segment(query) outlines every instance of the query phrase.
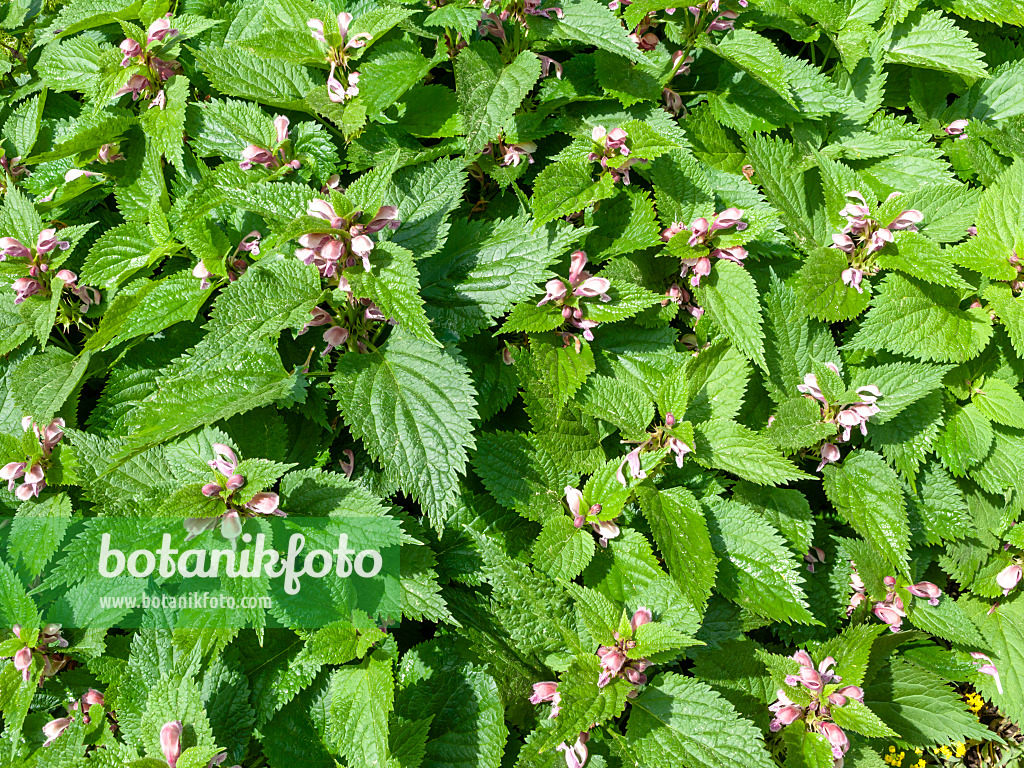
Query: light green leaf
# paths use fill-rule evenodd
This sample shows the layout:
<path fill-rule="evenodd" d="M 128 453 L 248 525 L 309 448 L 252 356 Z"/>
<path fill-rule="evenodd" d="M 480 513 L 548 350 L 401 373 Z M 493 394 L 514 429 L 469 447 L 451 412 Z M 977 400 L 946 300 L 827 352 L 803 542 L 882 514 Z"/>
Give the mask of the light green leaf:
<path fill-rule="evenodd" d="M 892 30 L 892 39 L 887 48 L 887 61 L 958 74 L 969 79 L 983 78 L 988 76 L 982 60 L 983 56 L 973 41 L 949 19 L 939 11 L 918 10 L 912 13 Z"/>
<path fill-rule="evenodd" d="M 382 241 L 375 244 L 371 260 L 371 269 L 368 273 L 360 267 L 345 270 L 345 276 L 349 281 L 356 296 L 372 299 L 385 316 L 395 320 L 413 336 L 429 343 L 438 344 L 431 332 L 420 293 L 418 270 L 411 251 L 387 241 Z"/>
<path fill-rule="evenodd" d="M 694 290 L 699 304 L 731 340 L 733 345 L 765 370 L 763 323 L 757 289 L 753 279 L 744 267 L 727 260 L 719 259 L 714 264 L 711 274 L 703 278 L 700 286 Z"/>
<path fill-rule="evenodd" d="M 763 437 L 744 426 L 727 419 L 714 419 L 695 426 L 696 449 L 693 457 L 699 464 L 730 472 L 742 478 L 761 485 L 779 485 L 789 481 L 809 477 L 788 460 Z"/>
<path fill-rule="evenodd" d="M 514 113 L 540 77 L 540 60 L 530 51 L 522 52 L 508 67 L 503 67 L 498 49 L 488 41 L 480 41 L 462 50 L 456 60 L 455 69 L 456 87 L 463 123 L 466 133 L 466 146 L 473 152 L 477 152 L 511 125 Z"/>

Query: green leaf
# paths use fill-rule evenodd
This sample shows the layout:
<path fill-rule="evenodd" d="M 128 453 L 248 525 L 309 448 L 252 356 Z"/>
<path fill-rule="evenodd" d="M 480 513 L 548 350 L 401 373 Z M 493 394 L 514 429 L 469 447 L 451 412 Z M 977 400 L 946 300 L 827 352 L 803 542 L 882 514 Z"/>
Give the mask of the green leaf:
<path fill-rule="evenodd" d="M 580 388 L 587 376 L 595 370 L 594 354 L 589 344 L 584 343 L 578 352 L 573 345 L 565 346 L 560 338 L 549 334 L 531 337 L 530 347 L 533 358 L 533 367 L 541 376 L 556 405 L 560 407 L 566 404 Z"/>
<path fill-rule="evenodd" d="M 423 293 L 429 316 L 441 325 L 468 335 L 484 329 L 496 318 L 508 311 L 516 303 L 526 301 L 539 294 L 538 286 L 555 275 L 549 269 L 570 244 L 570 230 L 552 223 L 537 229 L 529 216 L 523 216 L 495 221 L 460 220 L 453 225 L 447 244 L 438 254 L 419 263 Z"/>
<path fill-rule="evenodd" d="M 960 16 L 976 20 L 1010 24 L 1016 26 L 1024 26 L 1024 9 L 1013 0 L 942 0 L 941 4 L 944 9 Z"/>
<path fill-rule="evenodd" d="M 882 394 L 876 404 L 881 411 L 872 417 L 871 424 L 882 424 L 890 421 L 905 410 L 909 406 L 929 394 L 941 388 L 943 376 L 950 370 L 951 366 L 941 366 L 903 362 L 871 366 L 859 367 L 852 370 L 850 391 L 869 385 L 876 385 Z"/>
<path fill-rule="evenodd" d="M 568 516 L 562 515 L 548 518 L 535 543 L 533 551 L 534 568 L 546 572 L 550 577 L 571 580 L 576 578 L 584 569 L 593 557 L 597 545 L 589 528 L 584 529 L 576 528 Z"/>
<path fill-rule="evenodd" d="M 853 340 L 854 345 L 861 348 L 880 348 L 920 359 L 941 362 L 963 362 L 977 355 L 988 343 L 992 334 L 992 326 L 988 316 L 981 308 L 960 309 L 958 297 L 953 290 L 923 283 L 891 272 L 883 280 L 881 292 Z"/>
<path fill-rule="evenodd" d="M 803 493 L 797 490 L 765 487 L 742 481 L 733 486 L 733 498 L 745 504 L 756 511 L 763 517 L 788 540 L 796 552 L 803 553 L 809 550 L 813 542 L 814 520 L 808 500 Z"/>
<path fill-rule="evenodd" d="M 717 588 L 723 596 L 754 613 L 784 623 L 814 624 L 819 623 L 809 611 L 800 567 L 780 535 L 766 520 L 742 503 L 717 499 L 707 505 L 711 543 L 720 560 Z"/>
<path fill-rule="evenodd" d="M 805 309 L 806 314 L 817 319 L 832 322 L 852 319 L 865 310 L 871 301 L 871 286 L 866 279 L 861 283 L 862 293 L 842 281 L 842 274 L 849 266 L 846 255 L 836 249 L 815 248 L 792 280 L 791 286 L 797 295 L 798 301 Z"/>
<path fill-rule="evenodd" d="M 71 521 L 72 507 L 70 498 L 64 492 L 45 498 L 36 503 L 28 502 L 22 505 L 12 523 L 8 543 L 8 551 L 12 563 L 16 563 L 19 558 L 29 573 L 39 574 L 56 553 Z"/>
<path fill-rule="evenodd" d="M 748 29 L 738 29 L 729 33 L 717 44 L 704 44 L 707 49 L 743 70 L 755 79 L 773 90 L 788 102 L 794 103 L 788 87 L 785 59 L 772 41 Z"/>
<path fill-rule="evenodd" d="M 976 403 L 969 403 L 965 406 L 954 408 L 936 441 L 935 448 L 944 465 L 956 476 L 963 476 L 967 469 L 979 463 L 989 454 L 994 438 L 991 422 L 984 416 Z"/>
<path fill-rule="evenodd" d="M 824 469 L 824 489 L 828 498 L 843 518 L 861 535 L 874 545 L 895 568 L 905 573 L 908 567 L 907 555 L 910 537 L 903 492 L 897 477 L 878 454 L 861 449 L 848 454 L 841 463 L 829 464 Z"/>
<path fill-rule="evenodd" d="M 371 269 L 368 273 L 360 268 L 352 268 L 345 271 L 345 276 L 349 281 L 356 296 L 372 299 L 385 316 L 395 320 L 413 336 L 429 343 L 438 344 L 430 329 L 423 302 L 419 292 L 419 276 L 412 252 L 387 241 L 382 241 L 375 244 L 371 261 Z"/>
<path fill-rule="evenodd" d="M 659 490 L 648 484 L 641 484 L 637 490 L 641 508 L 650 526 L 654 540 L 666 563 L 669 573 L 692 604 L 701 611 L 706 605 L 715 582 L 717 559 L 714 554 L 704 518 L 697 500 L 683 488 Z"/>
<path fill-rule="evenodd" d="M 76 358 L 64 350 L 51 347 L 43 352 L 24 359 L 13 372 L 11 379 L 11 391 L 23 414 L 31 416 L 36 424 L 46 424 L 58 413 L 68 398 L 84 378 L 88 368 L 91 354 L 87 352 Z"/>
<path fill-rule="evenodd" d="M 264 59 L 239 47 L 206 47 L 196 52 L 196 61 L 213 86 L 224 94 L 255 101 L 282 109 L 305 109 L 304 96 L 317 86 L 303 67 L 278 59 Z"/>
<path fill-rule="evenodd" d="M 394 686 L 390 661 L 381 661 L 371 657 L 358 666 L 343 666 L 335 671 L 331 679 L 330 703 L 325 740 L 336 746 L 336 750 L 350 763 L 371 766 L 384 766 L 389 762 L 388 739 L 388 719 L 393 706 Z"/>
<path fill-rule="evenodd" d="M 1024 299 L 1014 296 L 1008 285 L 996 283 L 990 283 L 982 294 L 989 305 L 990 309 L 994 310 L 1010 338 L 1013 348 L 1020 357 L 1024 351 Z"/>
<path fill-rule="evenodd" d="M 970 291 L 971 287 L 958 273 L 947 253 L 934 242 L 922 234 L 910 231 L 899 231 L 894 234 L 894 243 L 888 245 L 879 252 L 877 258 L 879 266 L 885 269 L 893 269 L 925 281 L 948 287 Z"/>
<path fill-rule="evenodd" d="M 531 32 L 535 29 L 545 37 L 582 43 L 587 46 L 594 46 L 625 57 L 634 62 L 640 60 L 640 53 L 636 44 L 629 38 L 628 34 L 617 17 L 606 5 L 595 0 L 564 0 L 558 4 L 563 10 L 563 15 L 549 20 L 534 16 L 530 21 Z"/>
<path fill-rule="evenodd" d="M 695 426 L 696 450 L 693 457 L 698 463 L 733 473 L 744 479 L 760 485 L 779 485 L 789 481 L 808 477 L 781 454 L 763 437 L 746 427 L 728 419 L 714 419 Z"/>
<path fill-rule="evenodd" d="M 931 606 L 926 600 L 919 598 L 914 600 L 908 616 L 913 625 L 936 636 L 957 644 L 974 647 L 985 647 L 985 642 L 958 602 L 947 595 L 942 595 L 937 606 Z"/>
<path fill-rule="evenodd" d="M 540 60 L 530 51 L 523 52 L 508 66 L 504 68 L 498 49 L 488 41 L 480 41 L 462 50 L 456 60 L 455 68 L 456 88 L 462 120 L 466 133 L 466 146 L 475 153 L 510 126 L 516 110 L 540 77 Z"/>
<path fill-rule="evenodd" d="M 979 412 L 993 422 L 1017 429 L 1024 428 L 1024 401 L 1017 389 L 1004 379 L 986 378 L 982 383 L 975 385 L 971 401 L 978 407 Z"/>
<path fill-rule="evenodd" d="M 107 288 L 123 285 L 134 273 L 153 265 L 166 256 L 176 251 L 179 246 L 171 241 L 159 242 L 154 238 L 149 227 L 145 224 L 133 222 L 116 226 L 104 232 L 96 241 L 90 250 L 81 273 L 81 280 L 84 284 Z"/>
<path fill-rule="evenodd" d="M 1004 602 L 993 611 L 989 602 L 972 597 L 965 597 L 961 600 L 967 613 L 974 622 L 986 641 L 981 647 L 986 651 L 999 671 L 1003 692 L 999 693 L 993 677 L 978 673 L 975 684 L 985 697 L 993 702 L 1009 717 L 1016 721 L 1024 719 L 1024 603 L 1019 598 Z"/>
<path fill-rule="evenodd" d="M 973 41 L 949 19 L 939 11 L 916 10 L 892 30 L 892 39 L 888 44 L 886 58 L 890 62 L 954 73 L 969 79 L 988 77 L 982 60 L 983 56 Z"/>
<path fill-rule="evenodd" d="M 396 333 L 376 351 L 365 354 L 345 354 L 339 361 L 332 381 L 342 415 L 355 436 L 363 441 L 371 456 L 385 467 L 404 489 L 433 512 L 442 512 L 455 504 L 458 475 L 464 471 L 467 448 L 473 447 L 472 422 L 476 420 L 475 395 L 468 372 L 462 363 L 437 348 L 417 339 Z"/>
<path fill-rule="evenodd" d="M 775 765 L 765 747 L 760 730 L 739 715 L 732 706 L 704 683 L 675 673 L 666 673 L 646 688 L 632 703 L 626 734 L 627 745 L 634 749 L 644 764 L 655 766 L 681 766 L 685 768 L 732 768 L 739 764 L 754 768 L 771 768 Z"/>
<path fill-rule="evenodd" d="M 533 207 L 536 220 L 535 226 L 543 225 L 555 219 L 581 210 L 593 203 L 614 196 L 615 186 L 610 173 L 602 174 L 596 182 L 593 178 L 593 163 L 572 160 L 552 163 L 546 167 L 539 173 L 534 181 Z"/>
<path fill-rule="evenodd" d="M 700 286 L 694 290 L 697 302 L 723 331 L 735 347 L 765 370 L 763 323 L 756 285 L 745 267 L 727 260 L 718 259 L 710 275 L 703 278 Z"/>
<path fill-rule="evenodd" d="M 969 713 L 957 694 L 936 675 L 916 666 L 901 658 L 894 658 L 888 665 L 882 668 L 865 688 L 864 703 L 910 744 L 944 744 L 955 741 L 966 742 L 973 738 L 987 741 L 990 732 Z"/>

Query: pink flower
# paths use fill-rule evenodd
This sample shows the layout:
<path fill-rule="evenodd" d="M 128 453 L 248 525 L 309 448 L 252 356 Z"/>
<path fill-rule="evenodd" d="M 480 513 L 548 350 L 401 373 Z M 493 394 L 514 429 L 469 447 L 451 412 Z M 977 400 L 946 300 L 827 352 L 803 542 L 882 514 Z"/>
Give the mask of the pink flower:
<path fill-rule="evenodd" d="M 853 253 L 856 247 L 856 244 L 850 236 L 846 234 L 832 234 L 833 244 L 829 247 L 833 247 L 848 253 Z"/>
<path fill-rule="evenodd" d="M 671 436 L 666 440 L 665 444 L 675 456 L 677 467 L 682 468 L 685 456 L 692 452 L 692 448 L 676 437 Z"/>
<path fill-rule="evenodd" d="M 797 390 L 802 393 L 809 395 L 823 404 L 828 405 L 818 385 L 816 375 L 812 373 L 807 373 L 804 378 L 804 383 L 797 386 Z"/>
<path fill-rule="evenodd" d="M 833 706 L 843 706 L 847 703 L 847 699 L 851 698 L 863 704 L 864 691 L 859 687 L 851 685 L 841 688 L 829 695 L 828 700 Z"/>
<path fill-rule="evenodd" d="M 864 274 L 861 270 L 851 267 L 842 272 L 841 277 L 843 283 L 855 289 L 859 293 L 864 293 L 861 284 Z"/>
<path fill-rule="evenodd" d="M 178 34 L 178 29 L 171 29 L 170 19 L 173 15 L 168 12 L 165 16 L 154 21 L 147 29 L 147 44 L 154 42 L 163 42 L 166 36 L 174 36 Z"/>
<path fill-rule="evenodd" d="M 820 452 L 821 461 L 816 470 L 820 473 L 826 464 L 838 462 L 840 456 L 840 452 L 837 446 L 831 443 L 826 442 L 821 445 Z"/>
<path fill-rule="evenodd" d="M 914 224 L 920 224 L 924 219 L 924 214 L 911 208 L 902 213 L 890 222 L 889 229 L 908 229 L 912 232 L 917 232 L 917 228 Z"/>
<path fill-rule="evenodd" d="M 611 286 L 610 282 L 607 278 L 599 277 L 589 277 L 580 283 L 573 292 L 574 295 L 584 297 L 600 297 L 603 302 L 611 301 L 607 293 Z"/>
<path fill-rule="evenodd" d="M 525 156 L 529 164 L 533 164 L 533 153 L 537 151 L 537 146 L 534 142 L 528 141 L 523 141 L 505 147 L 501 165 L 517 167 Z"/>
<path fill-rule="evenodd" d="M 970 652 L 972 658 L 986 662 L 978 667 L 978 672 L 993 677 L 995 683 L 999 694 L 1003 694 L 999 672 L 990 658 L 985 654 L 981 652 Z"/>
<path fill-rule="evenodd" d="M 877 618 L 889 625 L 891 632 L 899 632 L 902 622 L 906 614 L 900 609 L 895 606 L 886 605 L 880 601 L 874 605 L 873 612 Z"/>
<path fill-rule="evenodd" d="M 183 728 L 181 721 L 171 721 L 163 725 L 160 731 L 160 742 L 161 750 L 170 768 L 176 768 L 176 766 L 181 754 L 181 739 Z"/>
<path fill-rule="evenodd" d="M 557 79 L 561 79 L 563 75 L 563 65 L 554 59 L 544 55 L 538 54 L 538 58 L 540 59 L 542 68 L 542 77 L 547 77 L 552 67 L 553 68 Z"/>
<path fill-rule="evenodd" d="M 341 227 L 344 223 L 344 219 L 338 216 L 333 207 L 328 201 L 318 198 L 314 198 L 308 203 L 306 212 L 308 216 L 317 217 L 329 222 L 331 227 L 336 229 Z"/>
<path fill-rule="evenodd" d="M 583 768 L 589 756 L 588 750 L 585 744 L 585 738 L 586 734 L 582 734 L 571 748 L 564 742 L 558 745 L 555 749 L 565 752 L 565 758 L 568 768 Z"/>
<path fill-rule="evenodd" d="M 243 170 L 248 170 L 254 165 L 261 165 L 268 169 L 272 169 L 278 166 L 277 158 L 269 151 L 250 143 L 241 153 L 242 159 L 238 166 Z"/>
<path fill-rule="evenodd" d="M 66 717 L 53 720 L 45 724 L 42 729 L 47 739 L 42 746 L 48 746 L 62 734 L 70 725 L 72 720 Z"/>
<path fill-rule="evenodd" d="M 131 93 L 134 101 L 138 99 L 142 93 L 153 85 L 148 78 L 141 74 L 136 74 L 131 76 L 125 86 L 116 91 L 114 95 L 116 97 Z"/>
<path fill-rule="evenodd" d="M 617 537 L 620 533 L 619 527 L 612 521 L 601 521 L 591 522 L 592 529 L 598 536 L 598 543 L 604 548 L 606 548 L 609 540 Z"/>
<path fill-rule="evenodd" d="M 23 680 L 27 681 L 31 678 L 32 650 L 26 647 L 18 650 L 13 657 L 13 663 L 15 670 L 22 672 Z"/>
<path fill-rule="evenodd" d="M 25 470 L 27 466 L 27 462 L 10 462 L 0 469 L 0 479 L 8 480 L 8 490 L 13 491 L 16 485 L 15 480 L 22 477 L 25 473 Z"/>
<path fill-rule="evenodd" d="M 552 701 L 557 693 L 557 682 L 541 682 L 533 684 L 533 694 L 529 700 L 531 704 L 538 704 Z"/>
<path fill-rule="evenodd" d="M 1020 564 L 1013 564 L 1002 570 L 996 577 L 996 582 L 999 587 L 1003 589 L 1004 596 L 1009 594 L 1017 585 L 1021 581 L 1024 570 Z"/>
<path fill-rule="evenodd" d="M 808 552 L 804 556 L 804 561 L 808 564 L 807 567 L 808 572 L 814 573 L 814 567 L 816 563 L 825 563 L 825 554 L 822 549 L 815 547 L 811 547 Z"/>
<path fill-rule="evenodd" d="M 238 460 L 236 455 L 230 447 L 224 444 L 219 443 L 215 443 L 211 445 L 216 458 L 208 462 L 209 467 L 218 472 L 226 477 L 233 475 L 238 465 Z"/>
<path fill-rule="evenodd" d="M 568 290 L 562 280 L 554 278 L 545 283 L 545 297 L 538 303 L 538 307 L 543 305 L 551 301 L 561 301 L 566 295 Z"/>
<path fill-rule="evenodd" d="M 868 242 L 867 253 L 873 253 L 879 251 L 888 243 L 892 243 L 894 239 L 891 231 L 886 228 L 880 228 L 871 233 Z"/>
<path fill-rule="evenodd" d="M 662 89 L 662 96 L 666 109 L 674 115 L 678 115 L 684 108 L 683 101 L 680 95 L 668 87 Z"/>
<path fill-rule="evenodd" d="M 691 236 L 688 240 L 688 244 L 693 247 L 703 243 L 710 230 L 709 222 L 705 218 L 701 217 L 694 220 L 690 226 Z"/>
<path fill-rule="evenodd" d="M 70 246 L 70 242 L 56 239 L 56 234 L 57 230 L 53 228 L 41 230 L 37 238 L 36 251 L 39 255 L 47 254 L 55 248 L 62 250 L 67 250 Z"/>
<path fill-rule="evenodd" d="M 335 349 L 345 344 L 349 337 L 350 333 L 348 329 L 340 326 L 334 326 L 324 331 L 323 338 L 327 345 L 321 356 L 329 355 Z"/>
<path fill-rule="evenodd" d="M 729 31 L 733 29 L 735 21 L 739 14 L 734 11 L 725 11 L 707 26 L 708 31 Z"/>
<path fill-rule="evenodd" d="M 640 460 L 640 451 L 643 446 L 638 446 L 628 453 L 619 467 L 616 474 L 617 479 L 625 488 L 628 484 L 623 473 L 623 467 L 629 465 L 631 477 L 635 479 L 646 479 L 647 475 L 642 468 Z"/>
<path fill-rule="evenodd" d="M 131 38 L 127 38 L 119 45 L 123 58 L 120 65 L 125 68 L 130 66 L 132 59 L 142 54 L 142 48 L 138 41 Z"/>
<path fill-rule="evenodd" d="M 939 604 L 939 597 L 943 594 L 938 586 L 929 582 L 920 582 L 906 587 L 907 591 L 916 597 L 927 598 L 929 605 L 935 606 Z"/>
<path fill-rule="evenodd" d="M 0 261 L 4 261 L 9 256 L 16 258 L 31 258 L 31 251 L 18 240 L 12 237 L 2 237 L 0 240 Z"/>
<path fill-rule="evenodd" d="M 359 94 L 358 84 L 360 77 L 358 72 L 349 73 L 346 77 L 346 82 L 343 83 L 335 77 L 336 64 L 332 63 L 330 72 L 327 80 L 328 94 L 330 101 L 337 103 L 343 103 Z"/>
<path fill-rule="evenodd" d="M 370 272 L 371 268 L 369 256 L 374 247 L 373 241 L 365 235 L 359 235 L 351 239 L 350 248 L 354 255 L 360 258 L 365 271 Z"/>
<path fill-rule="evenodd" d="M 574 525 L 578 528 L 582 526 L 585 520 L 582 510 L 583 496 L 580 490 L 570 486 L 566 486 L 564 490 L 566 502 L 570 510 L 574 517 Z"/>
<path fill-rule="evenodd" d="M 699 257 L 699 258 L 685 259 L 681 260 L 682 267 L 681 268 L 680 276 L 685 276 L 688 272 L 692 270 L 693 275 L 690 279 L 690 283 L 692 287 L 699 287 L 701 278 L 710 274 L 711 270 L 711 262 L 709 257 Z"/>
<path fill-rule="evenodd" d="M 38 497 L 40 493 L 46 486 L 44 475 L 44 470 L 41 464 L 37 463 L 32 465 L 24 475 L 23 483 L 16 489 L 15 494 L 18 499 L 25 501 L 33 497 Z"/>
<path fill-rule="evenodd" d="M 281 516 L 286 516 L 279 508 L 280 497 L 274 493 L 262 492 L 255 494 L 252 499 L 244 504 L 244 507 L 255 514 Z"/>
<path fill-rule="evenodd" d="M 716 249 L 712 250 L 710 255 L 717 258 L 731 261 L 737 264 L 741 264 L 743 259 L 747 258 L 748 253 L 746 249 L 741 246 L 732 246 L 732 247 Z"/>
<path fill-rule="evenodd" d="M 347 479 L 351 479 L 355 466 L 355 458 L 354 453 L 351 449 L 347 449 L 342 452 L 347 457 L 343 460 L 339 460 L 339 465 L 343 473 Z"/>
<path fill-rule="evenodd" d="M 650 609 L 649 609 L 641 605 L 634 613 L 630 622 L 630 626 L 633 633 L 635 633 L 639 627 L 652 622 L 653 620 L 653 615 Z"/>
<path fill-rule="evenodd" d="M 833 756 L 836 760 L 842 759 L 846 752 L 849 750 L 850 744 L 849 740 L 844 731 L 838 726 L 830 722 L 823 722 L 818 725 L 819 732 L 826 737 L 830 745 Z"/>
<path fill-rule="evenodd" d="M 732 207 L 725 210 L 716 215 L 711 226 L 712 231 L 723 230 L 735 227 L 737 231 L 741 231 L 747 228 L 747 223 L 742 221 L 743 210 Z"/>
<path fill-rule="evenodd" d="M 176 74 L 180 73 L 181 69 L 181 65 L 176 61 L 166 61 L 152 55 L 151 64 L 156 71 L 158 77 L 161 82 L 166 81 Z"/>
<path fill-rule="evenodd" d="M 946 125 L 943 129 L 949 136 L 962 136 L 970 121 L 966 119 L 953 120 L 947 127 Z"/>

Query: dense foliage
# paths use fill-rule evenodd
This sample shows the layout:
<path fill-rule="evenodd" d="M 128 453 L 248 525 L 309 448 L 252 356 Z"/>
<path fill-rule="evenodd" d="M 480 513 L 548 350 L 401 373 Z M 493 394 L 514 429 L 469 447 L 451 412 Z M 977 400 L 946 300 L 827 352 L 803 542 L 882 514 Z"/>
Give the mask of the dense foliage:
<path fill-rule="evenodd" d="M 0 766 L 360 768 L 618 768 L 808 768 L 1017 764 L 1024 711 L 1024 526 L 1014 526 L 1024 507 L 1024 278 L 1024 9 L 1014 0 L 710 0 L 674 9 L 671 0 L 76 0 L 8 0 L 0 10 L 0 188 L 0 451 L 0 658 Z M 387 518 L 402 527 L 401 617 L 352 612 L 317 630 L 272 609 L 210 614 L 189 629 L 154 608 L 127 629 L 128 609 L 96 614 L 92 540 L 67 534 L 73 517 L 149 517 L 181 518 L 199 542 L 232 538 L 267 515 Z M 267 587 L 223 580 L 221 591 L 251 597 Z"/>

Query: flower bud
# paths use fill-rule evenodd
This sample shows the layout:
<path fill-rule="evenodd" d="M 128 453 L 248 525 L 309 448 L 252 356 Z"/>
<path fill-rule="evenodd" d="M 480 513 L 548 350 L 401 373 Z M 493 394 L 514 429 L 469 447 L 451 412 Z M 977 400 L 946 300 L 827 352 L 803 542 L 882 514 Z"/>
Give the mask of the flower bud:
<path fill-rule="evenodd" d="M 183 728 L 181 721 L 171 721 L 163 725 L 160 732 L 160 742 L 161 750 L 170 768 L 176 768 L 177 762 L 181 754 L 181 739 Z"/>
<path fill-rule="evenodd" d="M 228 491 L 236 490 L 244 486 L 246 481 L 245 477 L 239 474 L 233 474 L 226 480 L 226 487 Z"/>
<path fill-rule="evenodd" d="M 650 609 L 640 606 L 636 611 L 632 617 L 630 623 L 631 630 L 635 633 L 638 628 L 653 621 L 653 615 Z"/>

